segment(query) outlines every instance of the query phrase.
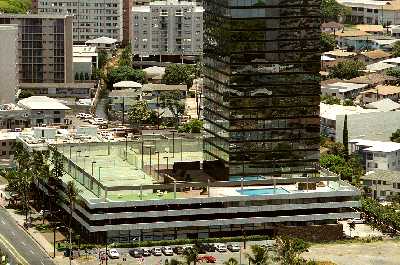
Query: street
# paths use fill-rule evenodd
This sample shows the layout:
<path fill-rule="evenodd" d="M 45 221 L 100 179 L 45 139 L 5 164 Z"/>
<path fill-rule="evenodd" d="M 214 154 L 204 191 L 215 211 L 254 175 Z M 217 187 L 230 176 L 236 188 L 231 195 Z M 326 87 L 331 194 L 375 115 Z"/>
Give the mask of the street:
<path fill-rule="evenodd" d="M 4 251 L 16 256 L 16 260 L 20 263 L 24 265 L 53 265 L 55 264 L 51 258 L 47 256 L 45 252 L 17 225 L 15 220 L 10 216 L 6 209 L 0 207 L 0 243 Z"/>

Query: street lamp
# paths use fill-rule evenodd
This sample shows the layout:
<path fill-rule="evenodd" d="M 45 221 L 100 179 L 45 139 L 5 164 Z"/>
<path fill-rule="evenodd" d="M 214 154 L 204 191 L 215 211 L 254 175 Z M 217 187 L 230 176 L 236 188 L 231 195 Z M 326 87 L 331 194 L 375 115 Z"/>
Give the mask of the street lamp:
<path fill-rule="evenodd" d="M 94 174 L 93 176 L 94 172 L 94 164 L 96 164 L 96 161 L 92 161 L 91 163 L 92 165 L 91 172 L 91 176 L 94 177 Z"/>
<path fill-rule="evenodd" d="M 160 153 L 161 152 L 157 151 L 154 153 L 157 154 L 157 179 L 159 182 L 160 167 Z"/>
<path fill-rule="evenodd" d="M 101 169 L 105 167 L 103 167 L 99 166 L 98 171 L 98 180 L 100 183 L 100 179 Z"/>
<path fill-rule="evenodd" d="M 163 158 L 167 160 L 167 173 L 169 169 L 168 166 L 168 161 L 169 157 L 167 156 Z"/>
<path fill-rule="evenodd" d="M 151 169 L 152 171 L 151 166 L 152 168 L 151 158 L 152 146 L 146 146 L 146 148 L 149 148 L 149 161 L 150 173 L 150 177 L 151 175 Z"/>

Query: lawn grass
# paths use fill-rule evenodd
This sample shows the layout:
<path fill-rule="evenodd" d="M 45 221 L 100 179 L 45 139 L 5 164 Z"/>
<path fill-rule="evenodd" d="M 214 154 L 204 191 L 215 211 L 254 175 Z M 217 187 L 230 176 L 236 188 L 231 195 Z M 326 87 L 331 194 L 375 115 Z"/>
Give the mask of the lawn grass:
<path fill-rule="evenodd" d="M 0 12 L 9 13 L 26 13 L 31 7 L 31 0 L 0 0 Z"/>

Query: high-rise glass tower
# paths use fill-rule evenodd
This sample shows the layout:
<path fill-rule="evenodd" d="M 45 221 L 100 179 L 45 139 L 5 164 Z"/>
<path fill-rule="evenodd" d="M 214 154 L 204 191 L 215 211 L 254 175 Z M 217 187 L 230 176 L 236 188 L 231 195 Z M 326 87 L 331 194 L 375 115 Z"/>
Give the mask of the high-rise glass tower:
<path fill-rule="evenodd" d="M 319 74 L 320 68 L 320 0 L 204 0 L 205 15 L 204 56 L 205 70 L 204 115 L 206 136 L 204 140 L 205 161 L 218 161 L 215 165 L 221 168 L 212 172 L 225 172 L 224 177 L 233 176 L 276 175 L 315 173 L 319 159 L 319 114 L 320 92 Z"/>

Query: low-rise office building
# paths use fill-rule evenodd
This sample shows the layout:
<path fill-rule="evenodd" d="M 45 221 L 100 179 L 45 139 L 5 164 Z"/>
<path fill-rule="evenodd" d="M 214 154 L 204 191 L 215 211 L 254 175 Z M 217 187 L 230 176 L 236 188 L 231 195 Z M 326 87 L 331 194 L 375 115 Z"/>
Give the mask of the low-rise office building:
<path fill-rule="evenodd" d="M 29 127 L 30 123 L 30 113 L 29 111 L 14 104 L 3 104 L 5 105 L 0 105 L 0 129 L 10 129 L 21 128 Z"/>
<path fill-rule="evenodd" d="M 21 91 L 27 91 L 31 92 L 34 96 L 43 96 L 59 98 L 64 98 L 69 97 L 81 99 L 91 98 L 91 92 L 94 91 L 95 84 L 92 82 L 84 82 L 82 83 L 24 83 L 19 86 Z"/>
<path fill-rule="evenodd" d="M 85 77 L 89 77 L 89 80 L 93 79 L 92 78 L 93 70 L 98 68 L 98 55 L 96 47 L 83 45 L 74 45 L 73 48 L 73 68 L 75 77 L 81 74 L 82 73 Z"/>
<path fill-rule="evenodd" d="M 65 112 L 71 109 L 60 102 L 56 99 L 43 96 L 32 96 L 18 101 L 18 105 L 23 108 L 29 111 L 30 122 L 31 126 L 37 126 L 57 124 L 64 124 Z"/>

